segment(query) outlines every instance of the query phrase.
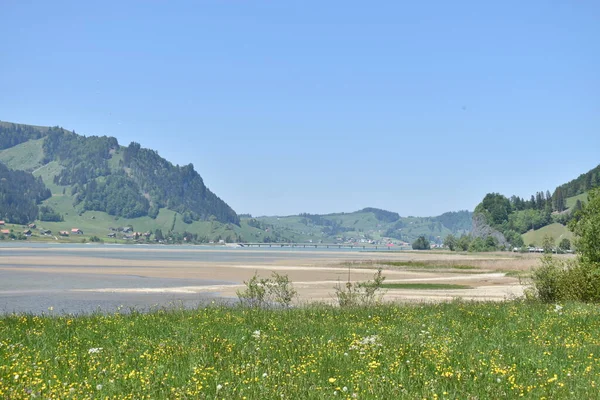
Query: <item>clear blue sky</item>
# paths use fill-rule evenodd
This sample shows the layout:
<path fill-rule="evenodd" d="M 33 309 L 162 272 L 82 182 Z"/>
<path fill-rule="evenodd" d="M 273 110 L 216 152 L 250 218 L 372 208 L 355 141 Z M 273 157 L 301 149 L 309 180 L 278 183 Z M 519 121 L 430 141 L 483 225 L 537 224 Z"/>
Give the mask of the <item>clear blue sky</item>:
<path fill-rule="evenodd" d="M 59 125 L 82 134 L 115 136 L 123 146 L 135 140 L 177 164 L 193 163 L 209 187 L 238 212 L 262 215 L 351 211 L 369 206 L 397 211 L 402 215 L 435 215 L 450 210 L 471 209 L 490 191 L 527 196 L 539 190 L 551 189 L 600 164 L 600 1 L 563 1 L 298 1 L 232 0 L 180 2 L 154 1 L 4 1 L 0 2 L 0 120 L 43 125 Z"/>

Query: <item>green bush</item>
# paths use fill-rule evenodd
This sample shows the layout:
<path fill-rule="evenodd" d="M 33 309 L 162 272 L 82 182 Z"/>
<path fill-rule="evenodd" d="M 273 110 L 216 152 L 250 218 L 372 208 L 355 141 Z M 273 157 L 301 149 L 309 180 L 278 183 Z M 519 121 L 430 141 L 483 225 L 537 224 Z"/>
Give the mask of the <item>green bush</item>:
<path fill-rule="evenodd" d="M 533 271 L 531 285 L 526 293 L 530 296 L 545 302 L 552 302 L 570 300 L 586 302 L 600 302 L 600 189 L 595 189 L 590 192 L 588 204 L 577 212 L 569 227 L 575 234 L 575 242 L 578 252 L 578 258 L 574 260 L 562 260 L 553 258 L 549 253 L 542 257 L 542 265 Z M 548 250 L 555 244 L 546 237 L 544 243 L 545 250 Z"/>
<path fill-rule="evenodd" d="M 430 243 L 428 239 L 423 236 L 419 236 L 416 241 L 412 243 L 412 249 L 415 250 L 429 250 L 430 248 Z"/>
<path fill-rule="evenodd" d="M 274 305 L 285 307 L 290 307 L 293 300 L 296 297 L 297 293 L 287 275 L 283 275 L 273 272 L 271 279 L 267 278 L 259 278 L 256 272 L 250 280 L 244 282 L 245 286 L 245 290 L 238 290 L 236 293 L 241 304 L 245 306 L 256 307 L 266 307 Z"/>
<path fill-rule="evenodd" d="M 364 282 L 352 282 L 349 280 L 342 286 L 339 282 L 334 288 L 337 301 L 340 307 L 372 306 L 380 302 L 382 296 L 381 289 L 386 278 L 383 276 L 381 267 L 379 268 L 372 278 L 374 279 Z"/>

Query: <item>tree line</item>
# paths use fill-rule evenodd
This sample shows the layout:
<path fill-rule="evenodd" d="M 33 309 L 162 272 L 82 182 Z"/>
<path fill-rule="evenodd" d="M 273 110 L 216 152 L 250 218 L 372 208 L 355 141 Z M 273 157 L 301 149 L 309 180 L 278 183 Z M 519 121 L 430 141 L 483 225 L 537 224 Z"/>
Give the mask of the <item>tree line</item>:
<path fill-rule="evenodd" d="M 41 178 L 35 178 L 31 173 L 17 170 L 11 170 L 0 162 L 0 219 L 7 221 L 14 224 L 19 224 L 24 225 L 38 218 L 39 211 L 38 204 L 51 196 L 51 192 L 44 184 Z"/>

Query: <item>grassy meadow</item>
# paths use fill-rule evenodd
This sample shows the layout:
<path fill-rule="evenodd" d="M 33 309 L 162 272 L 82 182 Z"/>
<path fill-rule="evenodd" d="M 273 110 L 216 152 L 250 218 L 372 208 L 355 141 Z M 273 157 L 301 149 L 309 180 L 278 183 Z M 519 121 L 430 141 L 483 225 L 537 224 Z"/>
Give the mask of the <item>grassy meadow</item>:
<path fill-rule="evenodd" d="M 393 305 L 348 309 L 314 305 L 303 308 L 272 310 L 214 306 L 195 310 L 157 310 L 146 313 L 135 312 L 80 316 L 62 315 L 10 315 L 0 317 L 0 399 L 50 398 L 65 399 L 127 398 L 132 399 L 354 399 L 413 399 L 562 398 L 587 399 L 599 397 L 600 369 L 600 320 L 597 306 L 569 303 L 561 306 L 519 302 L 485 303 L 457 302 L 441 304 Z"/>
<path fill-rule="evenodd" d="M 547 236 L 553 237 L 557 246 L 563 238 L 573 241 L 573 235 L 571 231 L 565 226 L 559 223 L 554 223 L 543 227 L 539 229 L 530 231 L 522 235 L 525 245 L 533 244 L 537 246 L 542 246 L 544 238 Z"/>

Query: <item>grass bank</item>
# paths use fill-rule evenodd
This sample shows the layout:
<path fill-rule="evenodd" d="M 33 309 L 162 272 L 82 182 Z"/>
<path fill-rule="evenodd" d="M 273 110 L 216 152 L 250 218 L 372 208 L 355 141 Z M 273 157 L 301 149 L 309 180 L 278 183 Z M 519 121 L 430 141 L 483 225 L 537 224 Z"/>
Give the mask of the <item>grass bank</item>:
<path fill-rule="evenodd" d="M 384 289 L 417 289 L 436 290 L 445 289 L 443 290 L 462 289 L 471 289 L 473 286 L 465 285 L 455 284 L 433 283 L 384 283 L 380 286 Z"/>
<path fill-rule="evenodd" d="M 597 398 L 600 369 L 600 320 L 597 306 L 566 304 L 562 309 L 552 306 L 516 302 L 494 303 L 455 303 L 420 305 L 391 305 L 358 309 L 344 309 L 316 306 L 287 310 L 259 310 L 221 307 L 141 313 L 79 316 L 39 316 L 17 315 L 0 317 L 0 398 L 23 399 L 32 397 L 69 399 L 114 398 L 193 399 L 197 398 L 254 399 L 297 399 L 348 398 L 368 399 L 427 398 Z"/>

